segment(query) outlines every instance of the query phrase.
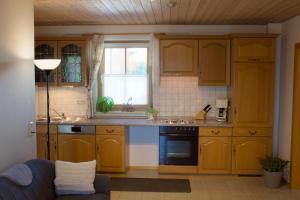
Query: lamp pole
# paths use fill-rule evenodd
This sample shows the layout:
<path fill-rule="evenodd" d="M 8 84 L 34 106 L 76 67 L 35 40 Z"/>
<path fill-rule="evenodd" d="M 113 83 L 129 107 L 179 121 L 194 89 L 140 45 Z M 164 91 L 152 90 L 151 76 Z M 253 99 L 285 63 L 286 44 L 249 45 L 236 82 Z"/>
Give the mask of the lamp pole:
<path fill-rule="evenodd" d="M 47 157 L 49 161 L 50 159 L 50 119 L 51 121 L 50 116 L 49 109 L 50 105 L 49 98 L 49 79 L 51 70 L 45 70 L 47 79 L 46 83 L 47 93 Z"/>
<path fill-rule="evenodd" d="M 46 79 L 47 97 L 47 159 L 50 160 L 50 120 L 49 107 L 50 103 L 49 96 L 49 79 L 51 71 L 52 71 L 57 68 L 61 61 L 60 59 L 35 59 L 34 62 L 35 66 L 44 71 L 45 71 L 46 75 Z"/>

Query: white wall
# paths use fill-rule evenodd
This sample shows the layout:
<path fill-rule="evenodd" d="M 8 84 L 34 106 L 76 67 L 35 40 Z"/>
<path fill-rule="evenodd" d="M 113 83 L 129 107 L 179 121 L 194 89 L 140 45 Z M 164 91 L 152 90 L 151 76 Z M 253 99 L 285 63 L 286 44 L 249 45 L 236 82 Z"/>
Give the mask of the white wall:
<path fill-rule="evenodd" d="M 77 35 L 87 33 L 119 34 L 122 33 L 162 33 L 195 34 L 215 34 L 238 33 L 263 33 L 267 31 L 267 26 L 263 25 L 88 25 L 84 26 L 35 26 L 35 32 L 37 36 L 52 36 L 73 35 Z"/>
<path fill-rule="evenodd" d="M 282 25 L 283 32 L 282 39 L 283 37 L 282 55 L 281 80 L 280 94 L 281 98 L 280 108 L 279 143 L 279 156 L 285 159 L 290 159 L 291 149 L 291 136 L 292 114 L 293 92 L 293 85 L 294 63 L 294 47 L 296 43 L 300 42 L 300 16 L 298 16 L 289 20 Z"/>
<path fill-rule="evenodd" d="M 154 167 L 158 166 L 159 158 L 159 128 L 157 127 L 150 127 L 132 126 L 130 127 L 129 128 L 129 162 L 129 166 L 150 166 Z"/>
<path fill-rule="evenodd" d="M 34 137 L 28 135 L 28 122 L 34 120 L 35 105 L 34 98 L 34 70 L 32 61 L 34 54 L 34 13 L 32 0 L 1 0 L 0 9 L 0 82 L 0 91 L 1 95 L 0 100 L 1 109 L 0 116 L 0 172 L 15 163 L 25 161 L 35 156 L 35 141 Z"/>

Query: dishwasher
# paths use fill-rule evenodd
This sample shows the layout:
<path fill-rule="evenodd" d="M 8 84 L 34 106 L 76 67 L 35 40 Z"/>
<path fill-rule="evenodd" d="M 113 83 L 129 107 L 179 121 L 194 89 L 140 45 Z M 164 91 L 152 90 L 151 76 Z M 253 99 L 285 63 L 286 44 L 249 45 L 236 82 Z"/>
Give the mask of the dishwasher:
<path fill-rule="evenodd" d="M 63 161 L 78 162 L 82 162 L 94 160 L 96 159 L 95 150 L 95 142 L 96 138 L 95 136 L 96 130 L 96 126 L 86 125 L 58 125 L 58 159 Z"/>

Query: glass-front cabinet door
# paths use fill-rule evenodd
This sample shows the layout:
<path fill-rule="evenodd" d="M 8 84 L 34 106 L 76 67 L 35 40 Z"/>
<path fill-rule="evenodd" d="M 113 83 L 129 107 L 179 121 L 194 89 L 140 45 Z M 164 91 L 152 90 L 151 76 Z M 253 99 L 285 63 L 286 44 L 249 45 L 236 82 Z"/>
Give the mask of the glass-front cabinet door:
<path fill-rule="evenodd" d="M 36 41 L 35 44 L 35 59 L 53 59 L 57 58 L 57 42 L 55 41 Z M 40 86 L 44 86 L 46 83 L 46 73 L 35 66 L 35 79 L 36 85 Z M 51 85 L 56 85 L 57 83 L 57 75 L 56 70 L 55 70 L 50 73 L 49 81 Z"/>
<path fill-rule="evenodd" d="M 86 85 L 85 84 L 86 79 L 85 75 L 86 67 L 84 51 L 85 53 L 85 42 L 83 41 L 59 41 L 58 44 L 58 57 L 61 58 L 61 62 L 60 66 L 58 70 L 58 77 L 59 85 L 80 86 Z"/>

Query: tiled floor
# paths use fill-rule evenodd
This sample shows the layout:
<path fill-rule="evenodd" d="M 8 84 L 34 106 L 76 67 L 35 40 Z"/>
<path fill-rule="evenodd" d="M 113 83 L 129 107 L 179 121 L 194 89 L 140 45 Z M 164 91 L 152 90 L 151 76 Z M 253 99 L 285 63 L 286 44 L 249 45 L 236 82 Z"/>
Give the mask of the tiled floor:
<path fill-rule="evenodd" d="M 263 184 L 262 177 L 250 177 L 228 176 L 222 175 L 218 176 L 214 175 L 160 175 L 154 170 L 132 170 L 125 174 L 111 174 L 111 176 L 118 177 L 126 177 L 149 178 L 187 178 L 190 180 L 192 192 L 190 193 L 161 193 L 139 192 L 122 192 L 112 191 L 112 200 L 270 200 L 300 200 L 300 190 L 290 190 L 287 185 L 283 186 L 278 189 L 272 189 L 266 188 Z"/>

